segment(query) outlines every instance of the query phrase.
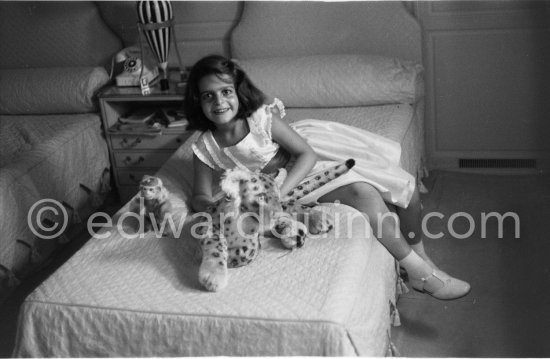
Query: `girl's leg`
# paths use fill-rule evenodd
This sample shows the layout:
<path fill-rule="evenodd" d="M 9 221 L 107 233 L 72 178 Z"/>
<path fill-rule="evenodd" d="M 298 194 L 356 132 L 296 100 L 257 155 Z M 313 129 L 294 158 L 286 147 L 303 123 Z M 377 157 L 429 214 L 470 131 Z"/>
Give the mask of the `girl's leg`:
<path fill-rule="evenodd" d="M 397 207 L 397 213 L 400 219 L 401 230 L 405 237 L 408 243 L 414 251 L 434 268 L 437 268 L 425 251 L 423 240 L 422 217 L 422 205 L 418 188 L 416 188 L 406 209 Z"/>
<path fill-rule="evenodd" d="M 366 183 L 356 182 L 339 188 L 321 197 L 318 202 L 333 202 L 337 201 L 350 206 L 356 209 L 365 215 L 368 219 L 374 234 L 385 248 L 398 260 L 405 258 L 411 252 L 411 248 L 403 236 L 399 228 L 399 223 L 388 215 L 384 220 L 379 219 L 390 212 L 388 208 L 378 192 L 374 187 Z"/>
<path fill-rule="evenodd" d="M 458 298 L 468 293 L 470 288 L 467 283 L 453 278 L 439 271 L 413 251 L 402 234 L 397 221 L 386 215 L 390 212 L 377 190 L 367 183 L 357 182 L 337 189 L 321 197 L 318 202 L 339 202 L 354 207 L 367 217 L 375 234 L 380 242 L 400 263 L 407 271 L 412 284 L 415 289 L 427 292 L 439 299 L 453 299 Z"/>

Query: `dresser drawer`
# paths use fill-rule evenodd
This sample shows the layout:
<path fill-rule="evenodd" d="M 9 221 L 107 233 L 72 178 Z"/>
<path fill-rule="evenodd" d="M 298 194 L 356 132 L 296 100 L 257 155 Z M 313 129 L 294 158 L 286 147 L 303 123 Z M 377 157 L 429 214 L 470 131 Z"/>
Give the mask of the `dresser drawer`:
<path fill-rule="evenodd" d="M 118 169 L 116 172 L 118 183 L 119 185 L 130 186 L 138 186 L 140 182 L 144 175 L 154 176 L 158 169 L 159 168 L 150 168 L 146 169 L 134 168 L 127 168 L 129 169 L 123 168 L 125 169 Z"/>
<path fill-rule="evenodd" d="M 121 152 L 115 152 L 114 155 L 116 167 L 122 168 L 127 167 L 148 167 L 159 168 L 169 159 L 173 152 Z"/>
<path fill-rule="evenodd" d="M 164 134 L 157 136 L 122 135 L 110 134 L 111 147 L 116 150 L 132 149 L 157 149 L 161 150 L 168 149 L 176 149 L 180 147 L 190 135 L 190 133 L 186 132 L 185 133 L 175 134 Z"/>

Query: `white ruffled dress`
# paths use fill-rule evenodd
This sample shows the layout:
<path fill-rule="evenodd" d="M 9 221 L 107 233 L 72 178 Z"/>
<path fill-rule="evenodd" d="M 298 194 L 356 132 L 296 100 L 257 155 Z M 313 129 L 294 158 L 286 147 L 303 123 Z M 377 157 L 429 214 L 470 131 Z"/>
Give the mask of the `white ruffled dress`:
<path fill-rule="evenodd" d="M 352 170 L 301 198 L 300 202 L 306 203 L 315 202 L 322 196 L 340 187 L 357 182 L 367 182 L 378 190 L 385 201 L 403 208 L 407 207 L 415 188 L 415 178 L 400 167 L 401 148 L 399 143 L 368 131 L 336 122 L 311 119 L 304 119 L 289 125 L 304 138 L 317 154 L 320 159 L 303 181 L 306 181 L 328 167 L 351 158 L 355 159 L 356 163 Z M 216 171 L 222 171 L 237 167 L 243 167 L 253 171 L 260 170 L 274 157 L 280 146 L 272 140 L 271 133 L 272 110 L 274 106 L 278 107 L 282 117 L 284 117 L 284 108 L 279 100 L 275 99 L 273 104 L 261 107 L 247 119 L 250 131 L 246 137 L 234 146 L 224 147 L 218 145 L 211 131 L 204 132 L 192 146 L 194 154 L 203 162 Z M 293 166 L 292 158 L 286 168 Z"/>

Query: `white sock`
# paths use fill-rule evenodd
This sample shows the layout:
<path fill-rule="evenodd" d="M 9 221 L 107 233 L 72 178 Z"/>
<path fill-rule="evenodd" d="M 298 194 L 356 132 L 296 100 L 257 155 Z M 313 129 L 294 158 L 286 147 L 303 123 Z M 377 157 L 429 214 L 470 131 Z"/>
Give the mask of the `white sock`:
<path fill-rule="evenodd" d="M 410 247 L 422 258 L 431 266 L 435 269 L 439 269 L 427 254 L 425 250 L 424 245 L 422 241 L 418 242 L 420 243 L 415 244 L 411 244 Z"/>
<path fill-rule="evenodd" d="M 406 257 L 399 261 L 400 265 L 406 270 L 408 275 L 413 278 L 417 279 L 424 278 L 428 277 L 432 272 L 432 267 L 413 250 L 406 256 Z"/>

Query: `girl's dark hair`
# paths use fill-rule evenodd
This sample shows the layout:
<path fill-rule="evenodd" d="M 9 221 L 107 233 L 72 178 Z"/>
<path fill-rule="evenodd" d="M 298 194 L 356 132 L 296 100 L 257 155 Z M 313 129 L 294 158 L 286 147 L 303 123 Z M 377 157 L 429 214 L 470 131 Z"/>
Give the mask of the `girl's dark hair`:
<path fill-rule="evenodd" d="M 204 77 L 214 74 L 220 79 L 225 80 L 225 76 L 229 76 L 231 79 L 235 88 L 239 103 L 238 118 L 247 118 L 261 106 L 265 100 L 265 95 L 251 81 L 241 67 L 234 62 L 222 56 L 216 55 L 210 55 L 199 60 L 192 68 L 189 75 L 186 90 L 184 104 L 184 110 L 188 119 L 190 124 L 189 128 L 205 131 L 215 129 L 215 126 L 204 114 L 201 107 L 199 85 L 199 81 Z"/>

